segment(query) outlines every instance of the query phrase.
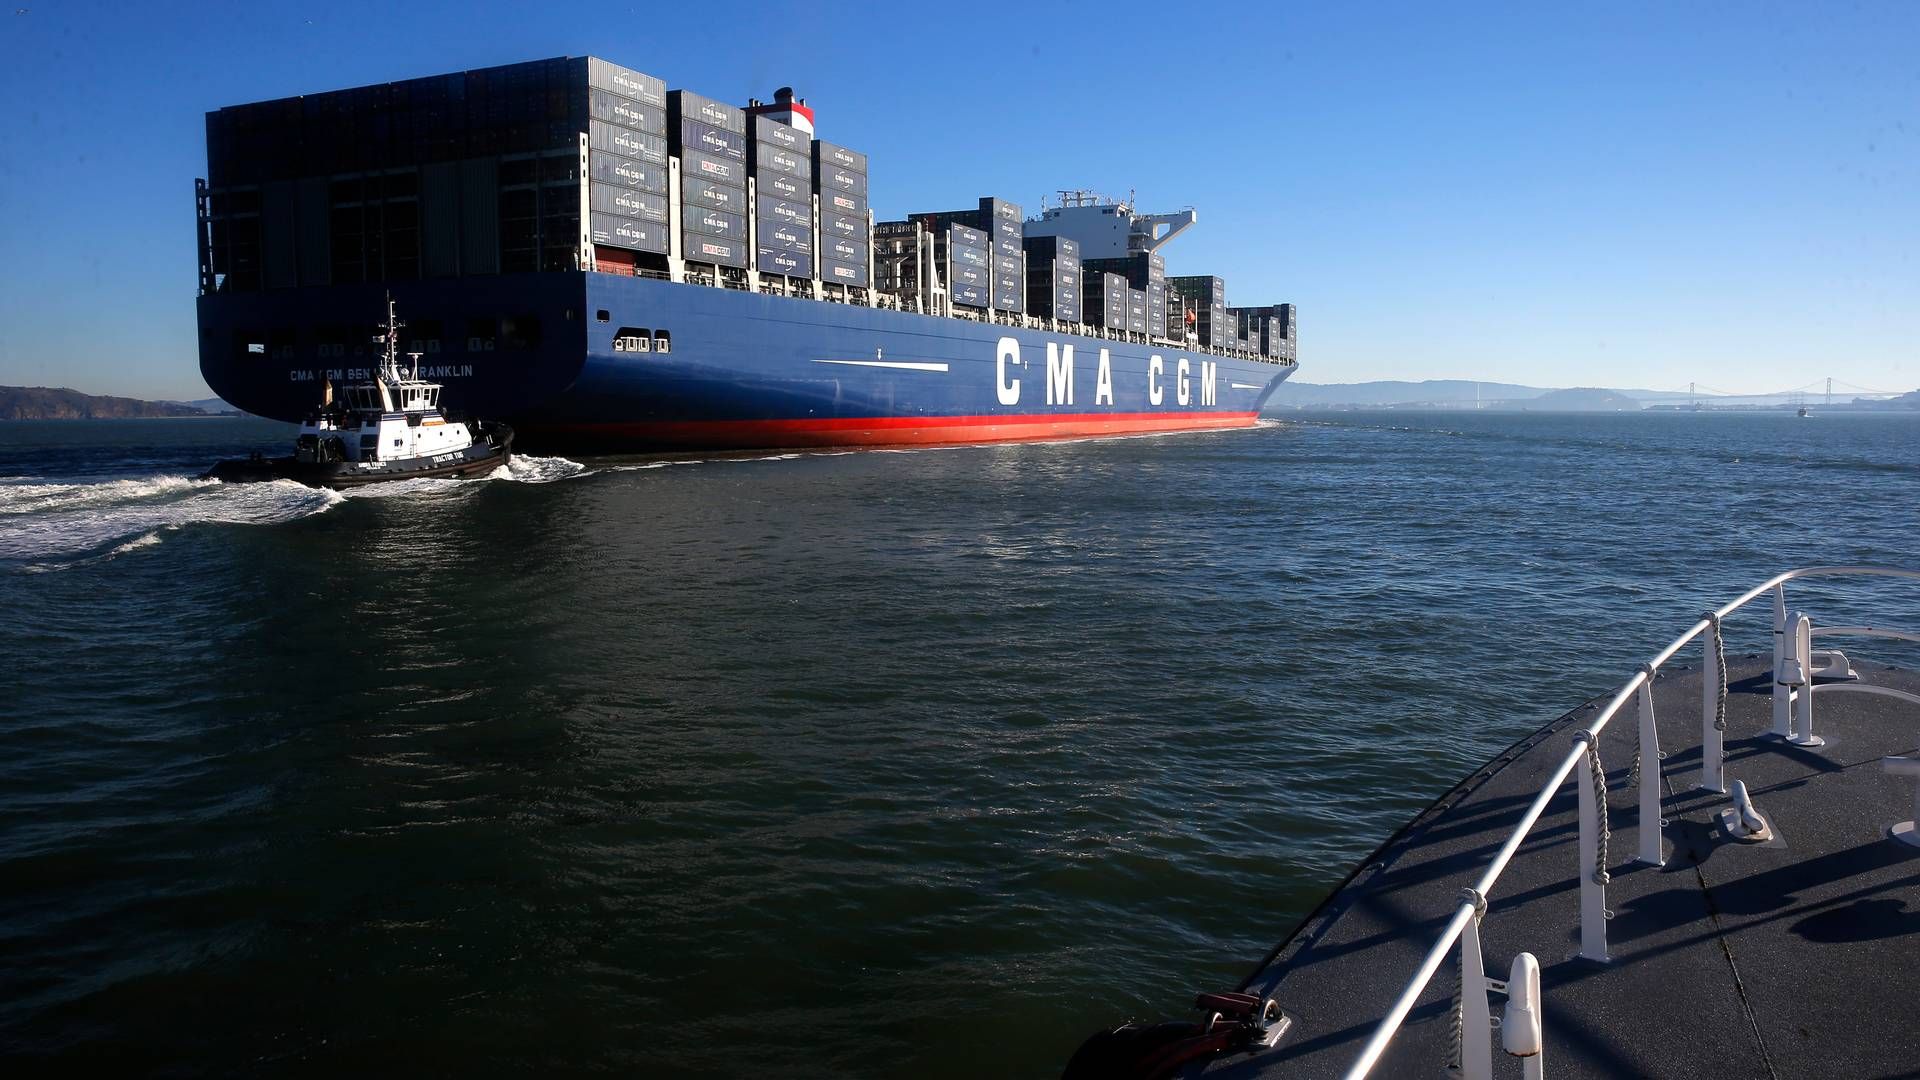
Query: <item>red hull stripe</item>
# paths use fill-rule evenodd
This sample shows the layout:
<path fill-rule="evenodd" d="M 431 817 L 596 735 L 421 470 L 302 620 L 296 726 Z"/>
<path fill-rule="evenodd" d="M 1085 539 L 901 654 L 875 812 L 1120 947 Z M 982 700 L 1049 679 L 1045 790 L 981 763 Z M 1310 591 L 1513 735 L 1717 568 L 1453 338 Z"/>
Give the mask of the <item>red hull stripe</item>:
<path fill-rule="evenodd" d="M 743 448 L 842 445 L 899 445 L 998 442 L 1188 430 L 1252 427 L 1258 415 L 1254 412 L 1160 413 L 942 416 L 930 417 L 818 418 L 759 420 L 572 424 L 533 429 L 544 434 L 574 436 L 596 441 L 660 445 Z"/>

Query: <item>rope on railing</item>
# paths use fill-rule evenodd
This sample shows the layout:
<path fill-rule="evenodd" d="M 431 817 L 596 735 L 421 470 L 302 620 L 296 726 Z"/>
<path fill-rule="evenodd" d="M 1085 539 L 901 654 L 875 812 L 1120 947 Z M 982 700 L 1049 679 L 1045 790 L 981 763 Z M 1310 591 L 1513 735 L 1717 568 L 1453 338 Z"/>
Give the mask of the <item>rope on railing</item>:
<path fill-rule="evenodd" d="M 1446 1058 L 1443 1064 L 1444 1070 L 1456 1076 L 1461 1072 L 1464 1043 L 1464 965 L 1456 963 L 1450 1018 L 1449 1038 Z M 1474 926 L 1463 932 L 1476 932 L 1487 910 L 1487 902 L 1483 893 L 1469 887 L 1461 889 L 1460 898 L 1462 902 L 1471 902 L 1474 907 L 1473 920 Z"/>
<path fill-rule="evenodd" d="M 1726 715 L 1728 692 L 1728 684 L 1721 624 L 1721 616 L 1715 611 L 1707 611 L 1703 617 L 1711 626 L 1711 646 L 1715 659 L 1715 666 L 1719 679 L 1714 726 L 1717 731 L 1727 731 Z"/>
<path fill-rule="evenodd" d="M 1598 748 L 1599 737 L 1594 731 L 1583 729 L 1575 734 L 1575 740 L 1585 744 L 1597 820 L 1597 840 L 1592 882 L 1604 888 L 1610 881 L 1608 851 L 1610 835 L 1606 780 Z"/>

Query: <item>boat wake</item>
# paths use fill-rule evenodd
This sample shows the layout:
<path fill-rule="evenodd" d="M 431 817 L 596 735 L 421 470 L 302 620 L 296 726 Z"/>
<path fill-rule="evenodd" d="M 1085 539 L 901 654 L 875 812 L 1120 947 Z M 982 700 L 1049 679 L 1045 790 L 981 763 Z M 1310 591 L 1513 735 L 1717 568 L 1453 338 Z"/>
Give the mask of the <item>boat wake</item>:
<path fill-rule="evenodd" d="M 0 561 L 22 563 L 27 570 L 51 570 L 117 556 L 161 543 L 165 534 L 195 524 L 269 525 L 323 513 L 345 500 L 337 493 L 286 482 L 232 485 L 171 474 L 147 478 L 85 483 L 0 483 Z"/>
<path fill-rule="evenodd" d="M 326 512 L 350 499 L 450 493 L 489 481 L 546 483 L 584 474 L 585 466 L 562 457 L 517 457 L 482 480 L 420 479 L 373 485 L 347 493 L 307 487 L 291 481 L 232 484 L 177 475 L 89 482 L 0 481 L 0 561 L 30 572 L 45 572 L 108 560 L 163 543 L 166 535 L 191 525 L 271 525 L 291 522 Z"/>

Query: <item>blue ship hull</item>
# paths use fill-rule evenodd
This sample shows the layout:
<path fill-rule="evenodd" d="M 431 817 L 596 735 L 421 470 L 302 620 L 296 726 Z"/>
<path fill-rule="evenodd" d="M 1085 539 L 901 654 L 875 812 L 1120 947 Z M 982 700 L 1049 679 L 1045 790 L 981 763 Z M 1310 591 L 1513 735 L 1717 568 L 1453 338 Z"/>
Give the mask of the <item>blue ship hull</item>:
<path fill-rule="evenodd" d="M 209 295 L 199 298 L 202 373 L 217 395 L 247 412 L 293 421 L 319 403 L 324 379 L 353 380 L 374 362 L 371 327 L 390 289 L 422 348 L 421 374 L 445 384 L 445 405 L 474 416 L 507 419 L 530 449 L 640 450 L 999 441 L 1249 425 L 1294 366 L 1193 350 L 582 271 Z M 647 352 L 615 348 L 644 335 Z"/>

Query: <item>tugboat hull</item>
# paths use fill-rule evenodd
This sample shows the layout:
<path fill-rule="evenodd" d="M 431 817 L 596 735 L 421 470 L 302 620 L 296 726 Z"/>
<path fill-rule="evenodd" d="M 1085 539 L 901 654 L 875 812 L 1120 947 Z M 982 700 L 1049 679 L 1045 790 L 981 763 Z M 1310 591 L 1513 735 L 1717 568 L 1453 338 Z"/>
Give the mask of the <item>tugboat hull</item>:
<path fill-rule="evenodd" d="M 294 457 L 267 458 L 257 455 L 251 458 L 221 461 L 201 477 L 231 483 L 262 482 L 290 480 L 312 487 L 344 489 L 382 482 L 424 477 L 453 479 L 484 475 L 510 462 L 512 435 L 509 430 L 493 440 L 453 453 L 364 464 L 353 462 L 303 462 Z"/>

